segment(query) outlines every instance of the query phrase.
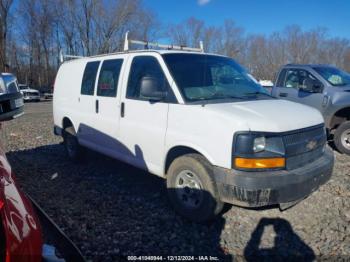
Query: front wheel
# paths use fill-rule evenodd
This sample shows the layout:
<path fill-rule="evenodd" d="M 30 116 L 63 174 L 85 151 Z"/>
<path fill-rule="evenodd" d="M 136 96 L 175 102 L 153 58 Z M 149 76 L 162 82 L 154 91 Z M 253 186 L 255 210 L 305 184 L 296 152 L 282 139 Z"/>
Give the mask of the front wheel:
<path fill-rule="evenodd" d="M 345 154 L 350 155 L 350 121 L 345 121 L 347 122 L 344 122 L 338 126 L 334 134 L 334 142 L 336 147 L 340 152 Z"/>
<path fill-rule="evenodd" d="M 214 180 L 211 166 L 205 158 L 198 154 L 189 154 L 178 158 L 173 161 L 169 168 L 167 176 L 167 187 L 169 199 L 177 212 L 188 219 L 197 222 L 202 222 L 210 220 L 220 213 L 224 205 L 220 200 L 216 184 Z"/>

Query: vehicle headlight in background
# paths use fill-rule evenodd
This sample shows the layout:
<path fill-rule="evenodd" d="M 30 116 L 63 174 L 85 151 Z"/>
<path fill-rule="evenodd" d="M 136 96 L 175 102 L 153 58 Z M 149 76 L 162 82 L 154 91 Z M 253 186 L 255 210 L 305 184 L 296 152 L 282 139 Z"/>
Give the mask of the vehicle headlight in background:
<path fill-rule="evenodd" d="M 244 169 L 262 169 L 266 168 L 271 169 L 280 169 L 285 167 L 285 150 L 283 141 L 281 136 L 274 134 L 268 134 L 248 132 L 247 133 L 243 133 L 236 136 L 233 147 L 233 167 Z"/>
<path fill-rule="evenodd" d="M 4 81 L 2 77 L 0 77 L 0 93 L 6 93 L 6 86 Z"/>

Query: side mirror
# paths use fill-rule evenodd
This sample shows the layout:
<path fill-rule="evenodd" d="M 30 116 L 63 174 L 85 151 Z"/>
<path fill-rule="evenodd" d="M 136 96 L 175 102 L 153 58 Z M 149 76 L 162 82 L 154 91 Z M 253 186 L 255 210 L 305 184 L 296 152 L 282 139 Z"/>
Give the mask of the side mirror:
<path fill-rule="evenodd" d="M 313 88 L 312 88 L 314 93 L 321 93 L 322 91 L 322 86 L 318 81 L 314 81 L 316 82 L 314 83 Z"/>
<path fill-rule="evenodd" d="M 322 90 L 322 85 L 318 80 L 314 80 L 309 78 L 306 78 L 304 81 L 303 85 L 304 87 L 302 90 L 306 92 L 313 93 L 320 93 Z"/>
<path fill-rule="evenodd" d="M 23 95 L 19 92 L 15 92 L 17 93 L 9 93 L 1 94 L 0 97 L 0 121 L 7 121 L 18 117 L 23 114 L 24 108 Z"/>
<path fill-rule="evenodd" d="M 153 100 L 162 100 L 166 97 L 167 93 L 166 92 L 161 89 L 163 89 L 161 85 L 161 84 L 157 78 L 150 76 L 145 76 L 141 78 L 140 87 L 140 95 L 145 98 L 147 98 Z"/>

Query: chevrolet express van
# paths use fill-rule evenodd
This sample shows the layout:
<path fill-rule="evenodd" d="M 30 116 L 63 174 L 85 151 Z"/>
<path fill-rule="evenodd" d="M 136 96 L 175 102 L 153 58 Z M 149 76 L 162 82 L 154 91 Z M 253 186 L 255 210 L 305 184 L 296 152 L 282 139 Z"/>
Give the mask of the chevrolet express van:
<path fill-rule="evenodd" d="M 221 212 L 224 202 L 245 207 L 257 207 L 278 204 L 282 207 L 287 207 L 311 194 L 330 178 L 334 161 L 333 152 L 327 147 L 324 121 L 320 112 L 308 106 L 271 97 L 244 69 L 231 58 L 189 50 L 141 50 L 74 59 L 62 63 L 57 74 L 54 91 L 53 105 L 55 134 L 62 136 L 68 156 L 75 160 L 81 158 L 85 147 L 143 169 L 166 180 L 170 201 L 180 214 L 194 221 L 203 221 L 211 219 Z"/>

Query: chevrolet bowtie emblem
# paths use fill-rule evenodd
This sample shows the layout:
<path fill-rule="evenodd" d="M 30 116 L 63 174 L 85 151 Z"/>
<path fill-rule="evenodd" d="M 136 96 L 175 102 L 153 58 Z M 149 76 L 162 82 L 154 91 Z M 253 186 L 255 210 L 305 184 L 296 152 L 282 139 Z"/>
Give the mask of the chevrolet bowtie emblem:
<path fill-rule="evenodd" d="M 316 147 L 317 143 L 315 140 L 313 140 L 309 141 L 306 145 L 306 148 L 310 150 L 314 149 Z"/>

